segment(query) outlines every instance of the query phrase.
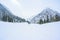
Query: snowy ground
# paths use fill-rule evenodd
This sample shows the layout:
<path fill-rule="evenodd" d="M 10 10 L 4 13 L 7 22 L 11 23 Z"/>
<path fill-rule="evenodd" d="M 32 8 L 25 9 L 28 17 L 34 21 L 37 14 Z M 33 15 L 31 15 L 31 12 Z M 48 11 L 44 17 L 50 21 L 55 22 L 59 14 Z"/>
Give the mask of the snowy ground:
<path fill-rule="evenodd" d="M 19 23 L 8 23 L 0 22 L 0 40 L 60 40 L 60 22 L 53 23 L 43 24 L 44 25 L 33 24 Z"/>

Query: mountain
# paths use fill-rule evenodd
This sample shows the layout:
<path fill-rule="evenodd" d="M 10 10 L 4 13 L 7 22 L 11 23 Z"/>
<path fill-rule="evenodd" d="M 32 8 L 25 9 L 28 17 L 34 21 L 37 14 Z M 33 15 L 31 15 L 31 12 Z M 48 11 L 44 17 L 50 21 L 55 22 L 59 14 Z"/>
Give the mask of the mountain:
<path fill-rule="evenodd" d="M 7 9 L 4 5 L 0 4 L 0 21 L 11 22 L 25 22 L 26 20 L 17 16 L 13 15 L 10 11 L 10 10 Z"/>
<path fill-rule="evenodd" d="M 51 22 L 60 21 L 60 13 L 59 13 L 56 11 L 51 10 L 53 9 L 47 8 L 45 9 L 40 13 L 34 17 L 32 18 L 30 22 L 32 23 L 36 23 L 41 24 Z"/>

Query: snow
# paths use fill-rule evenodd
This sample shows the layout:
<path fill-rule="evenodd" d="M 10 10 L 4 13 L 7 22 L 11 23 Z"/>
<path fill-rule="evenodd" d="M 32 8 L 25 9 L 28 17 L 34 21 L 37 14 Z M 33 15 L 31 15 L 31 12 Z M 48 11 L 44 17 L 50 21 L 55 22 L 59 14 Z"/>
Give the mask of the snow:
<path fill-rule="evenodd" d="M 56 14 L 58 16 L 60 16 L 60 12 L 59 14 L 58 12 L 53 10 L 49 8 L 44 9 L 41 13 L 40 13 L 36 15 L 36 16 L 32 18 L 30 22 L 33 23 L 38 23 L 40 20 L 41 18 L 44 22 L 44 20 L 47 20 L 47 15 L 50 22 L 51 20 L 52 22 L 51 18 L 55 18 Z"/>
<path fill-rule="evenodd" d="M 40 25 L 38 24 L 34 24 L 20 23 L 12 23 L 4 22 L 0 22 L 0 40 L 60 40 L 60 22 L 56 22 L 50 23 L 46 24 L 48 23 Z"/>

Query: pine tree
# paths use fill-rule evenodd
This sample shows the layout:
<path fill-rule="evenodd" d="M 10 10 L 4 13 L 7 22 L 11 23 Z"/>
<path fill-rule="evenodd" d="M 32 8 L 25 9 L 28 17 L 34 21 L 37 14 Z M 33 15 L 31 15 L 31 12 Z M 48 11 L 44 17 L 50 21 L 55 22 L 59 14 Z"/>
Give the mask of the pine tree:
<path fill-rule="evenodd" d="M 29 21 L 25 21 L 29 24 L 31 23 Z"/>
<path fill-rule="evenodd" d="M 54 21 L 53 20 L 53 17 L 50 15 L 50 22 Z"/>
<path fill-rule="evenodd" d="M 47 22 L 44 18 L 44 23 L 46 23 Z"/>
<path fill-rule="evenodd" d="M 55 15 L 55 21 L 60 21 L 60 17 L 57 15 Z"/>
<path fill-rule="evenodd" d="M 6 15 L 4 15 L 2 19 L 3 21 L 12 22 L 13 22 L 13 19 Z"/>
<path fill-rule="evenodd" d="M 41 24 L 43 24 L 43 20 L 41 18 L 38 23 Z"/>
<path fill-rule="evenodd" d="M 3 21 L 7 21 L 7 16 L 5 14 L 2 19 Z"/>
<path fill-rule="evenodd" d="M 47 14 L 47 22 L 49 22 L 49 19 Z"/>
<path fill-rule="evenodd" d="M 25 22 L 25 19 L 21 19 L 22 22 Z"/>
<path fill-rule="evenodd" d="M 13 22 L 13 19 L 8 16 L 8 22 Z"/>

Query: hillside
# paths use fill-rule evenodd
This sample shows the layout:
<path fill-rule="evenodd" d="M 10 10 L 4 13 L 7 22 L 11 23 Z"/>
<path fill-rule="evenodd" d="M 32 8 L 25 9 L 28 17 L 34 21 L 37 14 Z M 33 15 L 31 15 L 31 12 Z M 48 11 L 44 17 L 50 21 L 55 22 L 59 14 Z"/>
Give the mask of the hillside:
<path fill-rule="evenodd" d="M 41 13 L 40 13 L 34 17 L 32 18 L 30 22 L 32 23 L 36 23 L 40 24 L 52 22 L 60 21 L 60 13 L 58 13 L 58 12 L 53 10 L 49 8 L 44 9 Z"/>
<path fill-rule="evenodd" d="M 11 13 L 9 9 L 8 11 L 8 8 L 1 4 L 0 5 L 0 21 L 11 22 L 26 22 L 26 20 L 20 17 L 13 15 L 12 11 Z"/>

